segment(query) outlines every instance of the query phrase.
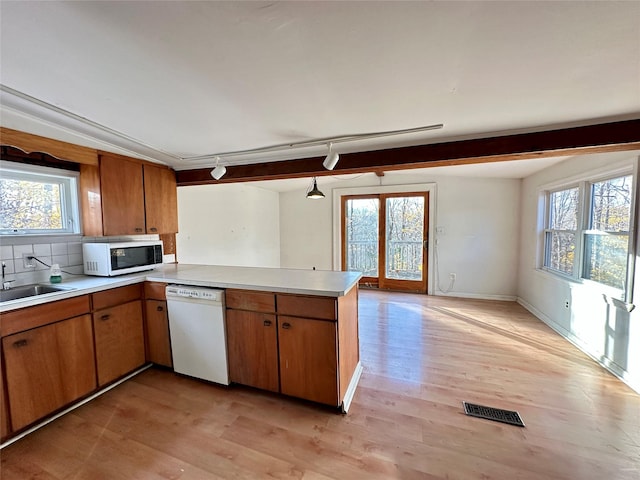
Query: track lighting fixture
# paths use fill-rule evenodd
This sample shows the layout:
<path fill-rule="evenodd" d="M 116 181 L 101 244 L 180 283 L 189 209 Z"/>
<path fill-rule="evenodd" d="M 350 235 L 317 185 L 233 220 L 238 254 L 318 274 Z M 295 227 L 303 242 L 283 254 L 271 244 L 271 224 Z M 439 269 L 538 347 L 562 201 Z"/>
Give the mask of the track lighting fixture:
<path fill-rule="evenodd" d="M 328 154 L 323 163 L 324 168 L 328 170 L 333 170 L 339 159 L 339 154 L 335 152 L 332 151 L 332 142 L 328 143 L 328 150 L 329 150 Z"/>
<path fill-rule="evenodd" d="M 216 180 L 220 180 L 226 173 L 226 167 L 223 165 L 219 165 L 220 157 L 218 156 L 215 157 L 216 162 L 215 167 L 211 172 L 211 176 Z"/>
<path fill-rule="evenodd" d="M 306 197 L 312 199 L 320 199 L 325 197 L 325 195 L 318 188 L 316 179 L 314 176 L 313 181 L 312 189 L 308 191 Z"/>

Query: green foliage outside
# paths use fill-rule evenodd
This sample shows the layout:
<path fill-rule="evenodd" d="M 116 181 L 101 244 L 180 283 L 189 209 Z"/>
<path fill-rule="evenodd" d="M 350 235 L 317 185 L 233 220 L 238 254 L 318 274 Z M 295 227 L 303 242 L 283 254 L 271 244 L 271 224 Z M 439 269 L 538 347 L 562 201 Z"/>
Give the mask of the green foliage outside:
<path fill-rule="evenodd" d="M 0 229 L 15 230 L 31 229 L 42 230 L 62 229 L 61 194 L 60 185 L 55 184 L 6 179 L 0 179 Z"/>

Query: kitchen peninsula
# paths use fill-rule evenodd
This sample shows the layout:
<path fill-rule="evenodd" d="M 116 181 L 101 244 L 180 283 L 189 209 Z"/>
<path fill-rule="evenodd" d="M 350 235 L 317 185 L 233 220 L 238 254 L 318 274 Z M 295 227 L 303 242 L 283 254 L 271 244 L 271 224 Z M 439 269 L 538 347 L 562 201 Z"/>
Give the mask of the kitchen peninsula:
<path fill-rule="evenodd" d="M 226 318 L 230 382 L 267 390 L 332 406 L 346 412 L 352 400 L 362 369 L 359 356 L 358 331 L 358 273 L 270 268 L 168 264 L 151 271 L 115 277 L 81 277 L 64 280 L 61 286 L 68 290 L 0 303 L 0 318 L 6 382 L 3 387 L 9 409 L 2 414 L 11 420 L 11 431 L 3 430 L 3 438 L 7 438 L 116 382 L 149 363 L 171 366 L 164 286 L 173 284 L 224 289 L 226 293 Z M 46 379 L 52 390 L 50 396 L 29 391 L 31 385 L 36 389 L 43 359 L 50 363 L 64 364 L 70 375 L 61 370 L 59 379 Z M 65 338 L 70 334 L 75 335 L 72 349 L 51 352 L 38 346 L 36 338 Z M 154 347 L 165 344 L 165 361 L 155 359 Z M 23 400 L 38 397 L 38 405 L 27 405 Z M 159 316 L 164 322 L 159 329 L 151 324 Z M 57 345 L 56 340 L 41 345 Z"/>

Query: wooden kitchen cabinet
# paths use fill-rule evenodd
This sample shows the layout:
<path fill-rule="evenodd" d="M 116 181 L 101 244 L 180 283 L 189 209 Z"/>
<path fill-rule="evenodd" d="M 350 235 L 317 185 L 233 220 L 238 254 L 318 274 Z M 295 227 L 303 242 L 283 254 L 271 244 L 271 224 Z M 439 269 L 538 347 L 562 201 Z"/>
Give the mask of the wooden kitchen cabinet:
<path fill-rule="evenodd" d="M 226 291 L 227 338 L 230 376 L 231 381 L 333 406 L 340 406 L 345 398 L 351 380 L 359 362 L 357 319 L 357 286 L 344 296 L 339 298 L 230 289 Z"/>
<path fill-rule="evenodd" d="M 168 367 L 173 367 L 167 310 L 167 301 L 148 299 L 145 302 L 145 316 L 147 347 L 146 351 L 147 355 L 147 361 L 160 365 Z"/>
<path fill-rule="evenodd" d="M 6 391 L 4 385 L 4 376 L 0 370 L 0 441 L 7 437 L 11 432 L 11 428 L 9 424 L 9 418 L 7 406 L 7 400 Z"/>
<path fill-rule="evenodd" d="M 280 374 L 281 393 L 292 396 L 335 406 L 339 405 L 338 396 L 337 348 L 336 323 L 328 321 L 282 316 L 278 316 L 278 325 Z"/>
<path fill-rule="evenodd" d="M 226 313 L 227 341 L 230 381 L 241 384 L 276 392 L 279 392 L 278 351 L 276 319 L 275 314 L 228 309 Z"/>
<path fill-rule="evenodd" d="M 145 309 L 145 323 L 146 357 L 147 361 L 152 362 L 158 365 L 169 367 L 173 367 L 168 315 L 165 291 L 167 284 L 160 282 L 144 282 Z"/>
<path fill-rule="evenodd" d="M 103 235 L 158 234 L 178 233 L 177 217 L 177 190 L 175 172 L 167 167 L 154 165 L 120 155 L 102 153 L 100 157 L 100 185 L 102 197 Z"/>
<path fill-rule="evenodd" d="M 169 168 L 144 164 L 143 168 L 146 226 L 147 233 L 155 234 L 178 233 L 177 212 L 177 189 L 175 172 Z"/>
<path fill-rule="evenodd" d="M 104 291 L 92 294 L 92 300 L 94 308 L 93 319 L 98 385 L 103 386 L 117 379 L 141 366 L 145 363 L 145 349 L 141 292 L 141 285 L 136 284 Z"/>
<path fill-rule="evenodd" d="M 100 159 L 100 180 L 102 203 L 103 235 L 108 236 L 113 235 L 142 234 L 146 233 L 143 181 L 143 168 L 141 163 L 119 155 L 101 154 Z"/>
<path fill-rule="evenodd" d="M 91 318 L 89 313 L 81 316 L 43 326 L 4 337 L 2 340 L 11 422 L 14 431 L 19 430 L 89 393 L 96 388 L 96 374 L 95 370 Z"/>

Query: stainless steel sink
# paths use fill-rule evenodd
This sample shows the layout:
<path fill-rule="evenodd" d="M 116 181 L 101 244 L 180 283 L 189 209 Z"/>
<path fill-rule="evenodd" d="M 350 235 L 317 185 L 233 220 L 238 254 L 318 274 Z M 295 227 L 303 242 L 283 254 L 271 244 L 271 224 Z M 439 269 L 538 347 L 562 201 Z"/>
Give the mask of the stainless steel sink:
<path fill-rule="evenodd" d="M 44 284 L 37 284 L 35 285 L 28 285 L 15 287 L 8 290 L 0 290 L 0 302 L 4 302 L 23 298 L 58 292 L 71 290 L 73 288 L 56 286 Z"/>

